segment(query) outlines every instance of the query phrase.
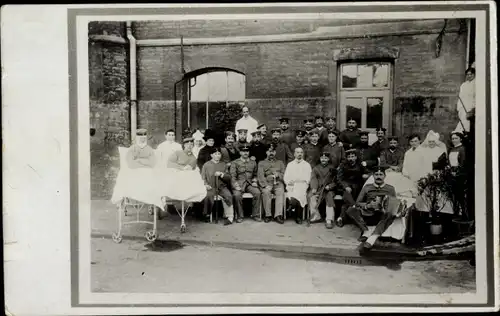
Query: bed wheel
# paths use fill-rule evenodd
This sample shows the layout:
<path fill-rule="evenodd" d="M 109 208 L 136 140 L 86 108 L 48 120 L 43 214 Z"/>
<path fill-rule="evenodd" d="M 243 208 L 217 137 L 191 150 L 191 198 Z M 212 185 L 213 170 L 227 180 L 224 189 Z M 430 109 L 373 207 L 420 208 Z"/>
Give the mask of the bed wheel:
<path fill-rule="evenodd" d="M 186 231 L 186 225 L 181 225 L 180 229 L 181 233 L 185 233 Z"/>
<path fill-rule="evenodd" d="M 121 243 L 122 239 L 122 236 L 117 233 L 113 233 L 112 236 L 112 240 L 116 243 Z"/>
<path fill-rule="evenodd" d="M 146 233 L 146 239 L 151 242 L 155 241 L 156 240 L 156 236 L 153 231 L 150 231 Z"/>

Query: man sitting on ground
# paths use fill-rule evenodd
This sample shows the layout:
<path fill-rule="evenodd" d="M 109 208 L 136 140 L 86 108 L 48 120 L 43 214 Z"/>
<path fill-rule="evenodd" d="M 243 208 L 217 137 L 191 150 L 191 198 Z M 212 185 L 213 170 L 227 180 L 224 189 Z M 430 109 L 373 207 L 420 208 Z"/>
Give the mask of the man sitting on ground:
<path fill-rule="evenodd" d="M 284 176 L 284 180 L 287 186 L 288 197 L 290 200 L 290 209 L 295 209 L 296 221 L 297 225 L 302 223 L 302 213 L 304 208 L 307 203 L 307 192 L 311 176 L 311 167 L 309 163 L 303 159 L 303 150 L 299 146 L 295 151 L 295 160 L 291 161 L 286 168 Z"/>
<path fill-rule="evenodd" d="M 385 167 L 378 167 L 374 174 L 374 184 L 368 184 L 362 188 L 356 201 L 356 205 L 349 208 L 346 213 L 356 224 L 361 230 L 361 234 L 359 241 L 363 243 L 363 247 L 369 249 L 373 246 L 375 242 L 385 231 L 392 223 L 395 217 L 391 212 L 386 212 L 383 207 L 383 201 L 386 196 L 396 197 L 396 192 L 394 187 L 385 183 Z M 368 225 L 376 225 L 375 229 L 370 237 L 366 237 L 365 234 L 368 230 Z"/>
<path fill-rule="evenodd" d="M 205 199 L 204 216 L 207 221 L 210 217 L 214 203 L 214 199 L 217 195 L 221 197 L 224 210 L 224 215 L 226 219 L 224 224 L 229 225 L 233 223 L 234 214 L 233 203 L 233 198 L 228 188 L 231 182 L 231 176 L 227 173 L 224 172 L 226 168 L 225 163 L 221 162 L 221 152 L 219 147 L 211 146 L 209 150 L 212 159 L 204 164 L 201 171 L 201 175 L 207 191 L 207 195 Z"/>
<path fill-rule="evenodd" d="M 231 163 L 230 172 L 234 188 L 233 193 L 235 200 L 238 217 L 236 221 L 239 223 L 243 221 L 244 216 L 243 205 L 243 199 L 242 194 L 247 192 L 253 195 L 253 199 L 252 218 L 256 221 L 260 221 L 260 213 L 261 193 L 258 187 L 257 176 L 257 163 L 249 158 L 249 146 L 245 146 L 240 149 L 241 157 L 235 160 Z"/>

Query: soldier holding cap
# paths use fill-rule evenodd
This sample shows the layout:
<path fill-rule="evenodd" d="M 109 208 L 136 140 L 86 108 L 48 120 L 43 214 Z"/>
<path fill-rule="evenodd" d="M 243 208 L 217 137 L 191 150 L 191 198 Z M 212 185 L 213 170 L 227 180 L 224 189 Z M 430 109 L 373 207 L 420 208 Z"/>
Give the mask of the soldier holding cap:
<path fill-rule="evenodd" d="M 250 193 L 253 197 L 252 206 L 253 204 L 252 213 L 252 218 L 257 221 L 260 221 L 260 214 L 259 214 L 261 199 L 261 193 L 258 187 L 257 176 L 257 163 L 249 158 L 250 146 L 242 146 L 240 150 L 241 157 L 235 160 L 231 163 L 230 172 L 233 183 L 233 194 L 235 199 L 236 209 L 238 216 L 237 221 L 238 223 L 242 221 L 244 217 L 242 193 Z"/>
<path fill-rule="evenodd" d="M 358 158 L 361 163 L 366 169 L 368 172 L 372 172 L 373 168 L 377 166 L 379 162 L 378 159 L 378 155 L 375 149 L 368 144 L 368 131 L 360 131 L 359 133 L 360 137 L 358 145 L 356 148 L 358 151 Z"/>
<path fill-rule="evenodd" d="M 378 166 L 374 173 L 374 183 L 365 185 L 361 190 L 354 206 L 349 207 L 346 212 L 347 216 L 353 220 L 361 230 L 361 235 L 359 239 L 365 248 L 371 248 L 379 236 L 381 236 L 392 223 L 395 217 L 391 212 L 385 212 L 382 206 L 383 200 L 387 197 L 396 197 L 396 192 L 394 186 L 385 183 L 385 175 L 386 166 Z M 367 238 L 366 233 L 370 224 L 376 226 L 371 236 Z"/>
<path fill-rule="evenodd" d="M 319 135 L 317 131 L 313 130 L 310 132 L 310 136 L 309 143 L 306 144 L 304 148 L 305 155 L 305 159 L 311 166 L 313 169 L 319 162 L 319 158 L 323 147 L 319 144 Z"/>
<path fill-rule="evenodd" d="M 398 138 L 392 135 L 389 139 L 389 147 L 381 152 L 380 159 L 380 164 L 387 166 L 392 170 L 397 172 L 401 172 L 404 160 L 404 155 L 405 153 L 403 149 L 399 147 Z"/>
<path fill-rule="evenodd" d="M 187 137 L 183 139 L 183 144 L 184 150 L 179 150 L 173 153 L 170 157 L 168 161 L 167 168 L 174 168 L 180 170 L 194 170 L 197 166 L 197 160 L 192 151 L 194 144 L 194 139 L 191 137 Z"/>
<path fill-rule="evenodd" d="M 291 161 L 295 158 L 294 157 L 290 149 L 287 144 L 282 141 L 281 136 L 282 136 L 280 128 L 275 128 L 271 130 L 272 139 L 272 143 L 276 146 L 276 159 L 283 161 L 285 165 L 285 166 Z"/>
<path fill-rule="evenodd" d="M 221 160 L 221 152 L 219 147 L 209 146 L 207 150 L 211 157 L 211 160 L 207 161 L 202 167 L 201 172 L 201 176 L 204 182 L 207 192 L 205 199 L 204 215 L 206 220 L 208 220 L 214 204 L 214 200 L 217 195 L 221 197 L 224 210 L 224 214 L 226 218 L 225 225 L 229 225 L 232 224 L 234 218 L 233 199 L 232 195 L 229 189 L 231 185 L 231 178 L 230 174 L 225 172 L 226 166 Z"/>
<path fill-rule="evenodd" d="M 346 129 L 340 133 L 339 137 L 340 141 L 344 144 L 345 148 L 348 149 L 354 148 L 358 145 L 359 141 L 360 135 L 359 136 L 360 131 L 357 127 L 357 123 L 355 119 L 351 118 L 349 118 L 347 122 L 347 129 Z"/>
<path fill-rule="evenodd" d="M 386 128 L 380 127 L 376 128 L 377 141 L 372 144 L 371 146 L 377 155 L 378 158 L 379 156 L 380 158 L 381 152 L 389 147 L 389 143 L 386 137 Z"/>
<path fill-rule="evenodd" d="M 153 168 L 156 163 L 156 157 L 155 152 L 152 147 L 148 145 L 148 133 L 146 129 L 141 128 L 136 131 L 135 143 L 128 150 L 126 158 L 128 166 L 132 169 L 145 168 Z"/>
<path fill-rule="evenodd" d="M 338 132 L 332 129 L 328 131 L 328 144 L 324 146 L 322 151 L 329 153 L 330 162 L 334 168 L 338 168 L 345 159 L 345 150 L 342 144 L 338 142 Z"/>
<path fill-rule="evenodd" d="M 304 130 L 298 129 L 300 130 L 296 130 L 295 135 L 295 142 L 293 142 L 290 146 L 292 153 L 294 153 L 296 148 L 298 147 L 305 148 L 305 137 L 306 133 Z"/>
<path fill-rule="evenodd" d="M 324 121 L 323 117 L 319 116 L 316 116 L 315 119 L 315 125 L 316 125 L 314 129 L 318 134 L 319 135 L 319 139 L 318 141 L 319 143 L 322 147 L 328 144 L 328 132 L 327 128 L 324 127 Z"/>
<path fill-rule="evenodd" d="M 320 164 L 314 167 L 312 171 L 310 186 L 311 187 L 310 202 L 310 210 L 311 222 L 317 222 L 321 220 L 321 216 L 318 209 L 323 200 L 326 202 L 326 225 L 327 229 L 333 228 L 334 212 L 334 192 L 339 186 L 337 182 L 337 170 L 330 162 L 330 154 L 327 152 L 323 152 L 320 157 Z"/>
<path fill-rule="evenodd" d="M 285 171 L 285 167 L 282 161 L 276 159 L 275 156 L 276 152 L 275 147 L 272 143 L 267 146 L 267 150 L 266 152 L 267 158 L 258 163 L 258 180 L 261 190 L 264 209 L 265 213 L 265 218 L 264 220 L 267 224 L 271 219 L 271 212 L 272 194 L 274 191 L 275 199 L 275 220 L 282 225 L 284 222 L 283 216 L 284 200 L 285 200 L 284 191 L 283 176 Z"/>
<path fill-rule="evenodd" d="M 282 135 L 281 137 L 284 143 L 288 145 L 290 147 L 293 142 L 295 142 L 295 136 L 293 132 L 289 130 L 289 119 L 284 117 L 279 120 Z"/>
<path fill-rule="evenodd" d="M 266 145 L 262 143 L 262 137 L 260 131 L 256 131 L 252 133 L 253 140 L 250 146 L 250 155 L 251 159 L 255 160 L 257 164 L 266 158 Z"/>

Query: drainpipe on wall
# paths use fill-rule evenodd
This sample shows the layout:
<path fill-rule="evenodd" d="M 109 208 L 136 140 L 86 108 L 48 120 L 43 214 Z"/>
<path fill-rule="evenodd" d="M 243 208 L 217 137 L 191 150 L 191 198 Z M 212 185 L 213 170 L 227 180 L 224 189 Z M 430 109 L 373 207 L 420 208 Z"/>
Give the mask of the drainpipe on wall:
<path fill-rule="evenodd" d="M 466 24 L 467 31 L 466 48 L 466 62 L 465 69 L 468 69 L 470 65 L 469 64 L 470 56 L 470 52 L 471 34 L 471 20 L 469 19 L 467 19 Z"/>
<path fill-rule="evenodd" d="M 137 86 L 136 82 L 137 78 L 136 71 L 136 40 L 132 33 L 132 25 L 131 21 L 126 21 L 127 36 L 129 43 L 130 55 L 129 53 L 130 61 L 130 111 L 131 133 L 131 142 L 133 142 L 135 138 L 137 127 Z"/>

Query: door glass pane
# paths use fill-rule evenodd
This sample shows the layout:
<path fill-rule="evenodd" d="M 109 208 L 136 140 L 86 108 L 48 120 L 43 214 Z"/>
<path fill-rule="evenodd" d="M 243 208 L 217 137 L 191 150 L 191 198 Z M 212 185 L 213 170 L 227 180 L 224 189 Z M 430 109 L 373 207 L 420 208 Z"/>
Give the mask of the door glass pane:
<path fill-rule="evenodd" d="M 345 126 L 347 126 L 347 124 L 348 120 L 353 119 L 357 122 L 358 127 L 361 127 L 362 121 L 362 113 L 363 103 L 362 105 L 363 99 L 361 98 L 346 98 L 345 108 L 346 110 L 346 117 Z"/>
<path fill-rule="evenodd" d="M 208 124 L 208 128 L 215 130 L 219 130 L 225 127 L 219 125 L 220 120 L 216 119 L 221 116 L 220 115 L 220 111 L 226 106 L 226 102 L 209 102 L 208 112 L 209 114 L 208 119 L 209 117 Z"/>
<path fill-rule="evenodd" d="M 241 74 L 234 72 L 228 72 L 228 101 L 241 101 L 245 100 L 245 76 Z"/>
<path fill-rule="evenodd" d="M 198 76 L 190 80 L 190 100 L 195 101 L 206 101 L 208 97 L 208 77 L 207 73 L 202 75 Z"/>
<path fill-rule="evenodd" d="M 190 125 L 191 129 L 198 129 L 202 130 L 206 129 L 206 102 L 190 102 Z"/>
<path fill-rule="evenodd" d="M 357 65 L 343 65 L 342 68 L 342 87 L 345 88 L 356 88 L 357 86 Z"/>
<path fill-rule="evenodd" d="M 227 98 L 227 74 L 224 70 L 224 72 L 217 72 L 209 73 L 208 76 L 209 98 L 208 100 L 213 101 L 225 101 Z"/>
<path fill-rule="evenodd" d="M 389 64 L 376 64 L 374 65 L 373 66 L 373 70 L 374 74 L 373 75 L 373 87 L 388 87 L 389 68 Z"/>
<path fill-rule="evenodd" d="M 357 87 L 360 88 L 370 88 L 374 85 L 372 84 L 373 80 L 373 69 L 372 65 L 359 65 L 358 67 L 357 80 Z"/>
<path fill-rule="evenodd" d="M 376 128 L 382 126 L 383 126 L 383 98 L 381 97 L 369 97 L 371 98 L 367 98 L 367 109 L 366 128 Z"/>

